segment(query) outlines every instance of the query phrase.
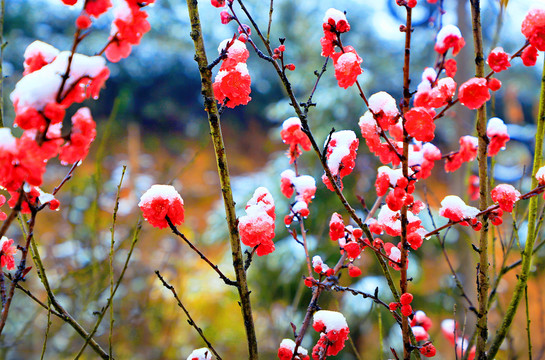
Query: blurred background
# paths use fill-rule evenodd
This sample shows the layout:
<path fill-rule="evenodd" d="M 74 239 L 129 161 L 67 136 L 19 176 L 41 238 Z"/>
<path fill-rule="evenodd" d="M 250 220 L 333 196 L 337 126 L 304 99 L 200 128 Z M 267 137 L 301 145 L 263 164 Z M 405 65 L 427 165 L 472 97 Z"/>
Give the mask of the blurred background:
<path fill-rule="evenodd" d="M 186 222 L 180 229 L 227 274 L 234 278 L 214 156 L 202 103 L 185 2 L 159 0 L 148 9 L 151 30 L 128 58 L 110 66 L 111 75 L 98 101 L 87 102 L 97 122 L 97 138 L 88 157 L 60 193 L 61 210 L 40 214 L 35 233 L 51 285 L 64 307 L 90 330 L 109 295 L 109 254 L 113 207 L 123 165 L 128 166 L 122 189 L 115 234 L 114 270 L 117 279 L 126 260 L 134 230 L 141 218 L 137 203 L 142 193 L 155 183 L 172 183 L 185 200 Z M 176 288 L 183 303 L 225 360 L 246 358 L 245 337 L 235 289 L 227 288 L 195 254 L 166 229 L 158 230 L 144 224 L 123 281 L 114 300 L 114 356 L 119 359 L 185 359 L 193 349 L 204 346 L 171 296 L 154 275 L 156 269 Z M 248 65 L 252 81 L 252 101 L 246 106 L 226 110 L 221 118 L 239 216 L 256 187 L 267 186 L 277 203 L 276 251 L 268 256 L 255 259 L 248 272 L 262 359 L 274 359 L 281 339 L 293 337 L 290 321 L 299 328 L 312 292 L 302 284 L 305 265 L 303 248 L 289 235 L 282 221 L 288 210 L 288 201 L 280 194 L 280 173 L 290 166 L 280 136 L 280 124 L 293 114 L 273 68 L 250 51 Z M 354 47 L 363 59 L 364 74 L 358 77 L 367 95 L 386 90 L 397 99 L 401 98 L 403 34 L 398 31 L 405 12 L 391 0 L 343 0 L 333 5 L 346 12 L 352 28 L 342 41 Z M 516 59 L 509 70 L 496 76 L 504 83 L 490 104 L 488 116 L 498 116 L 508 124 L 512 140 L 497 158 L 494 170 L 496 181 L 512 183 L 523 192 L 528 191 L 542 58 L 534 68 L 525 67 Z M 7 0 L 4 27 L 6 44 L 3 62 L 6 123 L 13 123 L 13 109 L 8 95 L 22 76 L 24 50 L 36 38 L 63 50 L 69 50 L 81 4 L 69 9 L 58 0 Z M 430 333 L 438 351 L 437 359 L 454 359 L 454 348 L 441 336 L 440 321 L 455 317 L 471 330 L 474 320 L 457 290 L 436 237 L 410 256 L 411 293 L 415 294 L 413 308 L 425 311 L 435 323 Z M 323 15 L 332 2 L 275 0 L 271 39 L 273 47 L 279 46 L 278 38 L 286 38 L 286 61 L 297 66 L 288 76 L 300 101 L 306 100 L 315 81 L 314 71 L 321 68 L 324 60 L 320 57 Z M 390 314 L 369 301 L 346 294 L 325 294 L 319 299 L 321 308 L 342 311 L 349 322 L 352 341 L 335 359 L 356 359 L 355 352 L 368 359 L 389 358 L 388 347 L 401 348 L 401 335 Z M 458 24 L 468 44 L 458 56 L 458 85 L 474 75 L 473 54 L 468 1 L 443 0 L 444 16 L 440 16 L 438 6 L 421 1 L 416 8 L 411 67 L 412 89 L 416 88 L 424 68 L 435 63 L 434 38 L 441 24 Z M 359 133 L 357 122 L 365 110 L 356 90 L 338 88 L 330 65 L 313 97 L 318 106 L 310 111 L 310 126 L 320 144 L 331 130 L 351 129 Z M 48 315 L 24 294 L 18 291 L 0 347 L 1 359 L 39 359 Z M 340 255 L 327 236 L 331 212 L 338 211 L 348 220 L 337 198 L 321 184 L 321 169 L 314 153 L 301 156 L 299 171 L 317 178 L 318 192 L 310 207 L 311 215 L 306 221 L 311 255 L 320 255 L 332 267 Z M 482 0 L 483 31 L 486 54 L 497 45 L 513 54 L 524 42 L 519 25 L 534 1 L 508 1 Z M 465 178 L 476 170 L 472 163 L 447 176 L 438 162 L 432 176 L 417 187 L 420 199 L 428 199 L 435 217 L 440 200 L 449 193 L 467 198 Z M 449 256 L 469 295 L 474 297 L 476 253 L 471 250 L 472 230 L 455 226 L 444 238 Z M 360 195 L 369 206 L 375 201 L 374 182 L 378 165 L 361 138 L 356 170 L 344 180 L 347 199 L 355 206 Z M 529 282 L 529 298 L 535 358 L 543 358 L 545 349 L 545 302 L 539 286 L 544 280 L 542 268 L 545 253 L 538 252 Z M 458 106 L 437 124 L 435 144 L 445 153 L 458 149 L 458 137 L 474 133 L 474 113 Z M 71 327 L 53 317 L 45 359 L 72 359 L 84 343 Z M 341 283 L 371 293 L 377 287 L 384 302 L 392 299 L 374 256 L 366 252 L 355 262 L 364 272 L 360 278 L 341 277 Z M 218 44 L 237 30 L 235 24 L 221 25 L 219 11 L 207 1 L 200 1 L 201 15 L 209 59 L 216 58 Z M 517 241 L 509 255 L 504 255 L 515 234 L 507 215 L 495 233 L 493 269 L 498 271 L 505 257 L 509 263 L 519 258 Z M 526 342 L 521 340 L 526 321 L 522 304 L 512 331 L 497 359 L 527 358 Z M 92 55 L 104 46 L 110 30 L 111 15 L 101 17 L 78 51 Z M 499 302 L 494 304 L 489 318 L 492 335 L 510 298 L 516 271 L 510 272 L 499 286 Z M 260 26 L 267 28 L 270 2 L 247 0 L 246 4 Z M 53 161 L 49 167 L 43 189 L 50 192 L 70 170 Z M 33 269 L 23 285 L 45 303 L 47 297 Z M 525 204 L 520 204 L 517 237 L 525 244 Z M 94 338 L 107 347 L 109 319 L 104 320 Z M 303 343 L 310 351 L 318 335 L 311 328 Z M 19 241 L 21 231 L 14 225 L 9 236 Z M 427 229 L 434 229 L 429 217 L 423 213 L 422 219 Z M 82 358 L 98 358 L 88 347 Z M 383 339 L 384 354 L 380 352 L 379 339 Z"/>

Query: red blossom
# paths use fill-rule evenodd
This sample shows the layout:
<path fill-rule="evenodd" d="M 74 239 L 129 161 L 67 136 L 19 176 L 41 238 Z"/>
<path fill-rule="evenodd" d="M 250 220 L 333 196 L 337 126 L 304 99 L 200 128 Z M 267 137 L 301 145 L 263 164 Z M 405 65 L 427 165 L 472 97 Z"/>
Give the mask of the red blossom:
<path fill-rule="evenodd" d="M 334 64 L 335 72 L 335 76 L 338 82 L 339 86 L 345 89 L 351 86 L 356 82 L 357 78 L 363 71 L 360 65 L 362 63 L 362 59 L 358 55 L 354 48 L 349 46 L 343 48 L 344 52 L 342 53 L 334 53 L 332 57 Z"/>
<path fill-rule="evenodd" d="M 72 118 L 72 128 L 70 134 L 70 139 L 60 150 L 59 158 L 63 164 L 72 164 L 83 159 L 87 156 L 91 144 L 94 140 L 96 136 L 96 124 L 92 117 L 89 109 L 85 107 L 86 108 L 80 108 Z"/>
<path fill-rule="evenodd" d="M 143 213 L 143 216 L 152 226 L 160 228 L 167 228 L 169 225 L 166 219 L 168 217 L 173 225 L 178 225 L 184 222 L 184 202 L 180 195 L 172 185 L 154 185 L 143 194 L 138 205 Z"/>
<path fill-rule="evenodd" d="M 509 58 L 509 54 L 508 54 L 500 47 L 498 47 L 492 50 L 487 59 L 488 64 L 493 71 L 497 73 L 507 69 L 511 66 Z"/>
<path fill-rule="evenodd" d="M 217 8 L 220 8 L 225 6 L 225 0 L 211 0 L 212 7 L 213 6 Z"/>
<path fill-rule="evenodd" d="M 0 241 L 1 253 L 0 261 L 0 265 L 3 269 L 4 267 L 8 270 L 15 270 L 15 261 L 14 256 L 17 251 L 17 249 L 15 245 L 12 244 L 14 243 L 13 239 L 8 239 L 7 237 L 3 236 Z"/>
<path fill-rule="evenodd" d="M 523 21 L 521 27 L 521 31 L 522 33 L 530 43 L 535 48 L 540 51 L 545 51 L 545 9 L 534 8 L 529 11 Z"/>
<path fill-rule="evenodd" d="M 455 59 L 450 59 L 444 62 L 444 68 L 447 76 L 452 78 L 456 75 L 457 69 L 457 63 Z"/>
<path fill-rule="evenodd" d="M 101 15 L 105 13 L 112 5 L 111 1 L 109 0 L 86 0 L 85 3 L 85 10 L 89 15 L 94 17 L 97 18 Z"/>
<path fill-rule="evenodd" d="M 404 115 L 406 120 L 405 128 L 409 135 L 420 141 L 429 142 L 433 140 L 434 138 L 435 125 L 432 117 L 426 108 L 420 107 L 416 107 L 411 109 Z"/>
<path fill-rule="evenodd" d="M 251 99 L 250 95 L 251 91 L 251 80 L 246 63 L 239 63 L 234 69 L 226 71 L 227 70 L 220 70 L 215 79 L 213 86 L 214 94 L 218 102 L 222 103 L 227 100 L 225 104 L 227 107 L 232 108 L 239 105 L 246 105 Z"/>
<path fill-rule="evenodd" d="M 527 66 L 533 66 L 536 64 L 538 55 L 538 51 L 535 47 L 530 45 L 522 52 L 521 57 L 524 65 Z"/>
<path fill-rule="evenodd" d="M 461 85 L 459 89 L 459 94 L 458 96 L 461 103 L 470 109 L 478 109 L 490 99 L 490 94 L 489 89 L 487 85 L 487 80 L 484 78 L 479 78 L 475 77 L 475 78 L 470 79 Z"/>
<path fill-rule="evenodd" d="M 515 201 L 516 202 L 522 197 L 519 191 L 515 189 L 512 185 L 506 184 L 500 184 L 495 187 L 491 192 L 491 197 L 492 201 L 499 204 L 500 208 L 504 211 L 508 212 L 512 212 Z"/>

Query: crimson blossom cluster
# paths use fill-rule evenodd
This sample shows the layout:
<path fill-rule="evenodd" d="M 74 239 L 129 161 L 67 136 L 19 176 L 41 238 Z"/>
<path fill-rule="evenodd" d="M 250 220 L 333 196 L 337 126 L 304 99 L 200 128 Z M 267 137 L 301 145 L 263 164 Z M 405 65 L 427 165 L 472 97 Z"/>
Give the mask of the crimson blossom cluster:
<path fill-rule="evenodd" d="M 152 2 L 142 3 L 132 0 L 121 1 L 116 9 L 110 37 L 102 51 L 92 57 L 77 52 L 77 47 L 89 33 L 94 21 L 108 12 L 112 5 L 110 0 L 86 0 L 82 6 L 80 14 L 75 23 L 76 29 L 72 51 L 61 51 L 51 45 L 41 41 L 33 41 L 24 52 L 24 75 L 16 84 L 10 98 L 13 104 L 15 115 L 13 126 L 23 131 L 21 137 L 15 137 L 9 127 L 0 128 L 0 189 L 7 191 L 11 197 L 7 202 L 11 210 L 10 215 L 0 211 L 0 220 L 5 221 L 2 227 L 0 245 L 0 265 L 9 271 L 18 269 L 12 276 L 11 290 L 5 291 L 4 274 L 0 275 L 2 291 L 2 319 L 0 330 L 3 329 L 10 306 L 14 288 L 32 268 L 25 265 L 36 214 L 47 207 L 56 211 L 61 204 L 55 197 L 56 193 L 71 176 L 76 167 L 85 159 L 96 136 L 96 125 L 89 108 L 75 106 L 89 99 L 98 99 L 101 89 L 110 75 L 103 53 L 112 61 L 128 56 L 132 45 L 138 44 L 143 34 L 150 29 L 143 7 Z M 57 157 L 62 165 L 72 165 L 68 175 L 51 194 L 41 189 L 48 162 Z M 27 240 L 18 244 L 3 235 L 19 213 L 31 215 Z M 71 126 L 63 127 L 63 122 L 68 110 L 76 110 L 71 119 Z M 77 0 L 63 0 L 64 5 L 77 6 Z M 19 249 L 22 254 L 17 267 L 15 257 Z M 0 195 L 0 207 L 6 203 L 5 195 Z"/>
<path fill-rule="evenodd" d="M 539 187 L 523 195 L 511 184 L 499 184 L 489 193 L 494 204 L 486 209 L 478 209 L 467 204 L 457 195 L 448 195 L 441 202 L 439 213 L 447 222 L 443 227 L 433 230 L 425 229 L 419 215 L 427 206 L 418 198 L 417 183 L 431 176 L 436 161 L 444 160 L 444 171 L 451 172 L 458 170 L 463 163 L 475 161 L 479 148 L 479 140 L 472 135 L 461 136 L 458 150 L 446 152 L 434 145 L 436 123 L 457 103 L 471 110 L 482 108 L 491 98 L 491 91 L 498 91 L 502 85 L 495 75 L 510 68 L 512 60 L 520 57 L 525 66 L 534 66 L 539 51 L 545 51 L 545 10 L 534 9 L 529 11 L 522 24 L 522 33 L 527 40 L 519 50 L 510 55 L 500 47 L 493 49 L 486 59 L 491 71 L 487 76 L 470 78 L 459 86 L 453 79 L 457 71 L 456 56 L 466 43 L 459 28 L 451 24 L 444 24 L 437 34 L 434 46 L 438 61 L 424 69 L 414 95 L 409 90 L 409 74 L 406 70 L 406 97 L 400 102 L 383 90 L 366 97 L 358 81 L 364 63 L 354 48 L 343 44 L 341 36 L 351 30 L 345 12 L 332 8 L 326 11 L 322 24 L 321 55 L 332 60 L 338 86 L 346 90 L 355 84 L 367 109 L 357 122 L 369 151 L 383 164 L 377 171 L 375 186 L 378 205 L 363 222 L 351 213 L 358 226 L 347 224 L 340 213 L 332 213 L 329 224 L 329 236 L 339 249 L 340 259 L 335 266 L 330 266 L 318 255 L 310 256 L 305 238 L 304 219 L 310 215 L 310 204 L 316 192 L 316 182 L 311 176 L 300 174 L 297 162 L 301 154 L 314 148 L 321 157 L 325 172 L 322 181 L 326 188 L 338 194 L 344 201 L 342 179 L 353 172 L 360 140 L 353 130 L 333 131 L 325 140 L 323 153 L 314 142 L 306 121 L 306 114 L 284 120 L 280 134 L 283 141 L 288 147 L 287 156 L 293 168 L 281 172 L 280 191 L 290 202 L 290 211 L 283 219 L 288 228 L 295 222 L 300 222 L 309 273 L 304 280 L 305 285 L 313 289 L 313 301 L 324 290 L 338 289 L 338 274 L 345 268 L 351 277 L 359 277 L 363 272 L 354 264 L 368 248 L 402 276 L 401 295 L 389 304 L 382 303 L 377 295 L 363 294 L 375 302 L 388 308 L 394 318 L 403 328 L 408 324 L 412 338 L 408 346 L 427 357 L 435 357 L 436 351 L 429 334 L 433 322 L 424 312 L 413 308 L 413 296 L 407 289 L 408 253 L 419 249 L 428 238 L 445 228 L 458 224 L 481 230 L 483 217 L 494 225 L 501 225 L 503 212 L 512 212 L 516 202 L 542 192 L 545 188 L 545 166 L 537 173 Z M 233 0 L 210 0 L 213 6 L 221 8 L 220 18 L 223 25 L 235 20 L 240 25 L 236 34 L 219 45 L 219 61 L 223 61 L 213 84 L 214 95 L 221 106 L 233 107 L 250 102 L 251 82 L 246 61 L 250 55 L 245 44 L 250 44 L 260 56 L 277 65 L 276 59 L 282 63 L 277 69 L 284 82 L 288 81 L 285 70 L 295 70 L 295 64 L 284 65 L 285 41 L 273 51 L 269 47 L 269 58 L 258 50 L 251 38 L 250 28 L 239 21 L 232 8 Z M 275 205 L 268 189 L 258 188 L 246 208 L 246 215 L 240 217 L 238 227 L 242 243 L 252 248 L 260 256 L 274 252 Z M 316 360 L 339 354 L 349 334 L 348 323 L 340 312 L 316 309 L 309 305 L 307 318 L 313 314 L 313 328 L 321 334 L 310 356 Z M 174 223 L 181 222 L 180 211 L 171 217 L 169 206 L 180 206 L 179 197 L 151 192 L 144 195 L 140 204 L 144 215 L 152 225 L 162 227 L 168 219 Z M 488 141 L 486 152 L 489 157 L 497 156 L 510 139 L 504 120 L 494 117 L 488 120 L 486 135 Z M 308 321 L 295 340 L 283 339 L 278 350 L 278 359 L 309 359 L 308 351 L 300 346 Z M 446 336 L 458 348 L 459 356 L 467 355 L 470 360 L 475 356 L 475 347 L 468 350 L 468 339 L 458 335 L 456 322 L 447 319 L 441 326 Z M 473 201 L 479 196 L 479 178 L 473 174 L 469 183 Z M 207 349 L 197 349 L 188 359 L 209 359 Z M 398 5 L 413 8 L 417 6 L 417 0 L 396 0 Z M 402 26 L 400 30 L 406 34 L 413 31 Z M 296 231 L 290 231 L 297 240 Z"/>

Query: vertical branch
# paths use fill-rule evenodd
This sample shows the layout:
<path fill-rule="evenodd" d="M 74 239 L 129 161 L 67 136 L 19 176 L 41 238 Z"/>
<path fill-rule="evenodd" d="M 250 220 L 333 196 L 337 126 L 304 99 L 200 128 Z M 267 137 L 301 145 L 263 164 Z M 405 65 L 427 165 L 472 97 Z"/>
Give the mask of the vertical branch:
<path fill-rule="evenodd" d="M 486 217 L 483 217 L 483 226 L 480 231 L 479 248 L 479 259 L 477 279 L 477 286 L 479 311 L 477 323 L 477 330 L 476 359 L 486 359 L 486 344 L 488 337 L 488 301 L 489 279 L 488 246 L 488 228 L 489 224 Z M 478 139 L 478 160 L 480 185 L 480 209 L 483 210 L 488 207 L 488 173 L 487 154 L 488 138 L 486 134 L 486 103 L 477 110 L 477 120 L 476 127 Z M 476 73 L 476 77 L 484 77 L 484 62 L 480 8 L 480 0 L 471 0 L 472 27 L 473 33 Z"/>
<path fill-rule="evenodd" d="M 529 311 L 528 287 L 529 286 L 526 286 L 524 290 L 525 296 L 526 317 L 526 323 L 527 327 L 526 328 L 527 332 L 528 360 L 532 360 L 532 353 L 531 332 L 531 328 L 530 330 L 531 321 Z"/>
<path fill-rule="evenodd" d="M 404 114 L 408 111 L 411 95 L 409 87 L 410 85 L 410 56 L 411 44 L 412 22 L 412 9 L 407 6 L 406 9 L 407 16 L 406 17 L 405 40 L 403 75 L 403 100 L 401 104 L 402 113 Z M 407 228 L 408 220 L 407 216 L 408 206 L 404 204 L 401 210 L 401 245 L 400 288 L 400 293 L 403 294 L 407 292 L 408 282 L 407 277 L 408 257 Z M 403 348 L 403 360 L 410 360 L 412 348 L 411 339 L 411 333 L 407 316 L 402 315 L 402 322 Z M 405 119 L 403 116 L 403 147 L 402 168 L 403 176 L 409 180 L 409 138 L 408 133 L 405 127 Z"/>
<path fill-rule="evenodd" d="M 110 249 L 109 258 L 109 266 L 110 288 L 110 309 L 109 314 L 110 318 L 109 337 L 109 354 L 111 359 L 113 357 L 112 338 L 113 334 L 114 316 L 113 307 L 114 285 L 114 276 L 113 261 L 114 255 L 115 233 L 116 222 L 117 218 L 117 214 L 119 207 L 119 203 L 121 188 L 125 174 L 127 166 L 123 165 L 121 177 L 117 189 L 115 204 L 112 217 L 112 225 L 110 229 L 111 235 Z"/>
<path fill-rule="evenodd" d="M 220 117 L 212 88 L 211 71 L 208 66 L 199 15 L 197 0 L 187 0 L 192 32 L 190 34 L 195 46 L 195 60 L 197 61 L 202 82 L 202 92 L 204 99 L 204 108 L 207 113 L 215 152 L 223 199 L 225 207 L 233 262 L 239 295 L 241 308 L 246 334 L 250 359 L 258 359 L 258 350 L 249 292 L 244 267 L 244 261 L 240 243 L 234 202 L 233 198 L 227 161 L 220 124 Z"/>
<path fill-rule="evenodd" d="M 3 120 L 4 116 L 3 109 L 3 69 L 2 65 L 4 44 L 3 35 L 5 12 L 5 0 L 0 0 L 0 29 L 0 127 L 4 127 L 4 123 Z"/>
<path fill-rule="evenodd" d="M 43 360 L 45 355 L 50 328 L 52 323 L 51 320 L 51 313 L 52 311 L 51 306 L 51 302 L 48 298 L 48 306 L 47 321 L 46 328 L 43 345 L 42 347 L 42 351 L 40 359 Z"/>
<path fill-rule="evenodd" d="M 522 253 L 522 268 L 510 302 L 502 322 L 493 339 L 489 352 L 489 358 L 494 358 L 506 336 L 509 330 L 522 297 L 523 292 L 526 286 L 532 259 L 534 245 L 537 236 L 538 200 L 538 196 L 533 196 L 529 202 L 529 212 L 527 237 L 524 249 Z M 542 153 L 545 128 L 545 65 L 544 63 L 541 85 L 539 108 L 536 133 L 532 177 L 532 189 L 539 185 L 535 176 L 542 163 L 543 157 Z"/>

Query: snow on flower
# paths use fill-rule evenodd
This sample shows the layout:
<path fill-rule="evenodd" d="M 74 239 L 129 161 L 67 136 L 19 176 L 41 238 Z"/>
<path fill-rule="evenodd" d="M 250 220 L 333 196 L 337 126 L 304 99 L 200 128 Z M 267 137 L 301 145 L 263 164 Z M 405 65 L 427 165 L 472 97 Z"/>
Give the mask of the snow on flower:
<path fill-rule="evenodd" d="M 443 54 L 447 52 L 451 48 L 453 49 L 452 56 L 456 56 L 461 49 L 465 46 L 465 41 L 458 27 L 454 25 L 449 24 L 442 27 L 437 36 L 436 40 L 435 49 L 438 53 Z"/>
<path fill-rule="evenodd" d="M 512 212 L 515 201 L 516 202 L 522 197 L 519 191 L 515 189 L 512 185 L 506 184 L 500 184 L 495 187 L 491 192 L 491 198 L 494 202 L 499 204 L 500 208 L 504 211 L 508 212 Z"/>
<path fill-rule="evenodd" d="M 503 49 L 502 47 L 497 47 L 491 51 L 487 59 L 488 64 L 493 71 L 497 73 L 505 70 L 511 66 L 509 56 Z"/>
<path fill-rule="evenodd" d="M 141 197 L 138 205 L 142 211 L 144 217 L 152 226 L 160 228 L 165 228 L 169 226 L 166 217 L 176 226 L 184 222 L 184 203 L 182 198 L 173 186 L 169 185 L 158 185 L 156 184 L 146 191 Z"/>
<path fill-rule="evenodd" d="M 281 173 L 281 191 L 287 198 L 291 198 L 294 192 L 296 192 L 295 201 L 291 207 L 291 214 L 284 220 L 289 219 L 290 224 L 294 217 L 301 217 L 305 218 L 310 214 L 308 206 L 314 197 L 316 190 L 316 185 L 315 180 L 312 176 L 304 175 L 297 176 L 292 170 L 286 170 Z"/>
<path fill-rule="evenodd" d="M 395 99 L 390 95 L 383 91 L 381 91 L 370 96 L 368 100 L 369 104 L 369 109 L 373 114 L 379 126 L 385 131 L 386 131 L 393 125 L 397 122 L 397 118 L 399 114 Z"/>
<path fill-rule="evenodd" d="M 311 143 L 307 135 L 302 131 L 301 122 L 298 117 L 290 117 L 284 121 L 282 125 L 281 135 L 282 141 L 290 146 L 288 153 L 288 157 L 290 158 L 290 163 L 294 162 L 296 158 L 302 154 L 302 150 L 307 151 L 311 150 Z"/>
<path fill-rule="evenodd" d="M 333 275 L 333 269 L 329 268 L 329 266 L 323 262 L 322 258 L 318 255 L 317 255 L 312 258 L 312 266 L 315 272 L 329 276 L 329 275 Z"/>
<path fill-rule="evenodd" d="M 263 187 L 256 189 L 253 196 L 248 202 L 245 210 L 247 215 L 240 217 L 238 227 L 241 239 L 244 245 L 251 247 L 256 247 L 256 252 L 259 257 L 273 252 L 276 249 L 273 242 L 275 225 L 275 208 L 274 201 L 269 191 Z"/>
<path fill-rule="evenodd" d="M 341 238 L 345 237 L 345 226 L 341 215 L 335 212 L 334 214 L 333 212 L 329 225 L 329 235 L 332 241 L 336 241 Z"/>
<path fill-rule="evenodd" d="M 347 46 L 342 53 L 334 53 L 332 56 L 335 72 L 335 76 L 338 82 L 338 85 L 343 88 L 346 89 L 351 86 L 356 82 L 357 78 L 363 71 L 360 65 L 362 63 L 362 59 L 358 55 L 355 49 L 351 46 Z"/>
<path fill-rule="evenodd" d="M 23 77 L 16 85 L 14 91 L 9 95 L 13 103 L 16 115 L 14 123 L 25 130 L 30 129 L 44 130 L 46 125 L 46 120 L 40 112 L 47 116 L 52 124 L 62 122 L 64 115 L 64 109 L 74 102 L 80 102 L 90 97 L 97 98 L 101 87 L 109 75 L 109 71 L 105 64 L 105 59 L 100 56 L 88 56 L 75 53 L 71 64 L 71 70 L 61 94 L 61 104 L 57 104 L 57 94 L 62 82 L 62 77 L 65 73 L 71 52 L 65 51 L 58 54 L 51 63 L 43 66 L 38 70 L 32 72 Z"/>
<path fill-rule="evenodd" d="M 24 71 L 23 75 L 28 75 L 28 74 L 40 69 L 44 66 L 51 63 L 54 59 L 58 56 L 59 52 L 56 48 L 42 41 L 36 40 L 27 47 L 24 53 Z"/>
<path fill-rule="evenodd" d="M 322 355 L 331 356 L 337 355 L 344 347 L 345 340 L 348 338 L 349 330 L 345 317 L 341 313 L 327 310 L 318 310 L 313 317 L 313 327 L 316 331 L 321 333 L 320 339 L 313 349 L 313 359 L 320 359 Z"/>
<path fill-rule="evenodd" d="M 545 51 L 545 10 L 543 9 L 534 8 L 534 9 L 529 10 L 524 19 L 521 26 L 521 31 L 522 33 L 530 43 L 535 48 L 540 51 Z"/>
<path fill-rule="evenodd" d="M 356 153 L 359 143 L 355 133 L 350 130 L 334 132 L 329 139 L 329 144 L 326 140 L 327 148 L 327 164 L 333 177 L 339 179 L 341 190 L 342 188 L 342 178 L 351 173 L 355 166 Z M 323 182 L 329 189 L 333 191 L 333 187 L 324 173 L 322 177 Z"/>
<path fill-rule="evenodd" d="M 212 355 L 211 351 L 207 348 L 202 348 L 192 351 L 192 352 L 187 358 L 187 360 L 212 360 Z"/>
<path fill-rule="evenodd" d="M 490 94 L 486 78 L 480 78 L 476 77 L 470 79 L 464 83 L 460 87 L 458 96 L 461 103 L 470 109 L 478 109 L 490 99 Z"/>
<path fill-rule="evenodd" d="M 383 205 L 380 209 L 377 218 L 377 222 L 388 235 L 393 236 L 400 236 L 401 232 L 401 222 L 400 220 L 401 216 L 399 211 L 392 211 L 387 205 Z M 415 215 L 411 212 L 407 212 L 407 219 L 409 223 L 407 227 L 407 232 L 410 233 L 417 231 L 421 226 L 421 220 Z"/>
<path fill-rule="evenodd" d="M 249 57 L 249 53 L 244 42 L 238 40 L 228 39 L 224 39 L 218 47 L 218 53 L 221 54 L 227 48 L 227 58 L 223 60 L 221 67 L 222 70 L 228 70 L 234 68 L 237 64 L 241 62 L 245 63 Z"/>
<path fill-rule="evenodd" d="M 439 211 L 439 215 L 449 219 L 450 221 L 455 222 L 461 222 L 462 225 L 466 226 L 470 225 L 465 221 L 462 222 L 462 220 L 467 220 L 474 219 L 480 211 L 476 208 L 471 206 L 466 205 L 462 199 L 457 196 L 453 195 L 449 195 L 444 198 L 441 202 L 441 207 Z"/>
<path fill-rule="evenodd" d="M 283 339 L 280 345 L 278 352 L 278 356 L 279 360 L 309 360 L 308 351 L 304 348 L 300 346 L 297 349 L 297 355 L 293 358 L 294 349 L 295 351 L 296 344 L 293 340 L 289 339 Z"/>
<path fill-rule="evenodd" d="M 510 137 L 507 131 L 507 127 L 501 119 L 496 117 L 492 117 L 494 118 L 489 119 L 487 127 L 487 135 L 490 141 L 488 145 L 488 156 L 495 156 L 500 150 L 504 149 L 506 144 L 510 139 Z"/>
<path fill-rule="evenodd" d="M 411 327 L 417 326 L 421 326 L 425 331 L 429 331 L 430 330 L 432 326 L 432 322 L 430 318 L 423 311 L 419 310 L 417 311 L 416 311 L 410 323 Z"/>
<path fill-rule="evenodd" d="M 540 186 L 541 185 L 545 185 L 545 166 L 539 168 L 537 172 L 536 173 L 535 177 L 538 181 Z"/>
<path fill-rule="evenodd" d="M 251 91 L 251 80 L 246 63 L 240 62 L 234 68 L 227 70 L 220 70 L 216 76 L 213 85 L 214 94 L 219 103 L 223 103 L 225 100 L 225 106 L 232 108 L 238 105 L 246 105 L 251 99 L 250 95 Z"/>
<path fill-rule="evenodd" d="M 378 174 L 377 179 L 375 183 L 375 187 L 378 195 L 379 196 L 385 195 L 389 187 L 395 188 L 399 179 L 403 178 L 402 169 L 392 169 L 387 166 L 382 166 L 377 169 Z"/>
<path fill-rule="evenodd" d="M 333 8 L 329 8 L 326 12 L 323 20 L 324 28 L 325 30 L 326 24 L 329 25 L 330 31 L 337 31 L 341 33 L 346 32 L 350 30 L 350 26 L 347 20 L 345 13 L 339 10 Z"/>

